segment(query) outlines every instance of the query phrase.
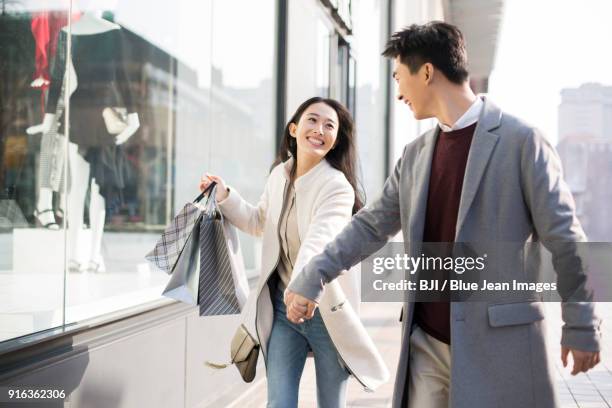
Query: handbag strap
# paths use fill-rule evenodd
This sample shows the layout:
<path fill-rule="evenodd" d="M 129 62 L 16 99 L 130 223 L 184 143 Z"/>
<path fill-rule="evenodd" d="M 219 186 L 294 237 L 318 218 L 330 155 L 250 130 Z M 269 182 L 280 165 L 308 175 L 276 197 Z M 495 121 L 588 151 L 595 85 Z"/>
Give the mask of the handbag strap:
<path fill-rule="evenodd" d="M 198 195 L 194 201 L 194 203 L 199 203 L 207 194 L 216 184 L 217 183 L 213 181 L 207 188 Z M 210 193 L 208 196 L 210 197 Z"/>
<path fill-rule="evenodd" d="M 246 360 L 237 361 L 235 360 L 236 356 L 247 340 L 251 340 L 253 346 L 249 352 L 249 356 L 253 349 L 258 349 L 260 346 L 258 342 L 253 337 L 249 332 L 244 324 L 241 324 L 233 338 L 243 333 L 245 334 L 236 350 L 234 350 L 232 346 L 231 355 L 232 353 L 230 362 L 226 363 L 218 363 L 212 362 L 208 360 L 203 363 L 210 368 L 219 369 L 223 369 L 231 365 L 232 365 Z"/>
<path fill-rule="evenodd" d="M 221 215 L 221 213 L 218 208 L 216 202 L 215 195 L 217 183 L 213 181 L 194 201 L 194 203 L 198 203 L 206 196 L 206 201 L 204 205 L 204 212 L 209 216 L 214 218 Z"/>

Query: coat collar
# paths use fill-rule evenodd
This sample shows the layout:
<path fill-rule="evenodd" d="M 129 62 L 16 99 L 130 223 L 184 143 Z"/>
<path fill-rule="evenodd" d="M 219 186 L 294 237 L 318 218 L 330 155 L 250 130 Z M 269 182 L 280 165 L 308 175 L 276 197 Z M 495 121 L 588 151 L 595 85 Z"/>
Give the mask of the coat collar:
<path fill-rule="evenodd" d="M 499 135 L 490 132 L 500 126 L 502 114 L 501 110 L 491 101 L 485 96 L 479 96 L 484 102 L 484 106 L 480 116 L 476 127 L 468 157 L 463 183 L 456 227 L 456 238 L 458 238 L 466 218 L 468 212 L 472 204 L 490 158 L 499 139 Z"/>
<path fill-rule="evenodd" d="M 296 193 L 299 191 L 304 191 L 310 188 L 314 184 L 316 180 L 320 179 L 321 175 L 327 171 L 333 169 L 326 159 L 323 159 L 316 165 L 305 174 L 295 180 L 294 187 Z M 287 161 L 283 162 L 283 170 L 282 174 L 288 182 L 290 179 L 290 173 L 292 168 L 294 164 L 294 158 L 290 157 Z"/>

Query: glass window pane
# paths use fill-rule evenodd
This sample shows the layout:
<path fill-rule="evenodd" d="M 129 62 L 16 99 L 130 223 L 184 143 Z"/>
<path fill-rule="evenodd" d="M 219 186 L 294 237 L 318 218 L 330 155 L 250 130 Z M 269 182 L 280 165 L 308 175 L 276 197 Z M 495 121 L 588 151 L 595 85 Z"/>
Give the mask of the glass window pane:
<path fill-rule="evenodd" d="M 289 117 L 303 101 L 313 96 L 322 96 L 326 97 L 330 95 L 330 61 L 331 43 L 334 33 L 329 17 L 325 15 L 319 2 L 313 0 L 294 2 L 288 2 L 287 79 L 288 86 L 287 93 L 287 116 Z"/>
<path fill-rule="evenodd" d="M 2 2 L 0 16 L 0 341 L 60 326 L 63 322 L 65 237 L 64 225 L 66 176 L 65 171 L 67 142 L 62 124 L 62 103 L 51 106 L 46 100 L 54 80 L 53 72 L 58 63 L 58 56 L 66 53 L 66 46 L 58 40 L 68 23 L 68 3 L 64 1 L 47 2 L 25 1 L 15 2 Z"/>
<path fill-rule="evenodd" d="M 167 1 L 158 0 L 147 3 L 147 19 L 138 3 L 125 1 L 73 3 L 73 15 L 68 17 L 68 2 L 21 2 L 6 7 L 0 30 L 2 119 L 0 139 L 0 341 L 65 324 L 69 324 L 159 299 L 169 276 L 149 265 L 143 256 L 152 249 L 166 225 L 183 206 L 198 195 L 197 183 L 204 170 L 219 173 L 250 202 L 257 202 L 275 154 L 275 2 L 224 1 L 176 2 L 169 8 Z M 258 240 L 241 235 L 246 267 L 254 274 L 260 262 Z M 35 206 L 50 218 L 38 217 L 48 228 L 36 227 Z M 49 138 L 51 128 L 57 133 L 57 143 L 41 143 Z M 226 22 L 232 20 L 239 24 L 241 35 Z M 235 9 L 246 11 L 243 18 L 236 16 Z"/>
<path fill-rule="evenodd" d="M 275 108 L 274 56 L 275 52 L 275 0 L 264 0 L 255 2 L 240 0 L 219 0 L 214 2 L 212 65 L 212 81 L 211 104 L 213 118 L 209 142 L 210 167 L 200 165 L 200 171 L 208 170 L 220 175 L 250 203 L 256 204 L 261 196 L 271 165 L 274 160 L 277 135 L 274 130 Z M 246 267 L 251 275 L 256 273 L 260 265 L 260 241 L 240 232 L 242 250 Z"/>
<path fill-rule="evenodd" d="M 178 2 L 171 7 L 161 1 L 147 3 L 147 19 L 142 18 L 142 9 L 137 3 L 124 1 L 107 4 L 90 3 L 72 20 L 71 57 L 77 87 L 70 97 L 69 167 L 72 175 L 68 193 L 68 229 L 67 322 L 76 322 L 160 298 L 169 276 L 147 264 L 144 255 L 152 249 L 160 234 L 178 210 L 198 195 L 197 182 L 202 168 L 209 160 L 210 110 L 211 2 Z"/>

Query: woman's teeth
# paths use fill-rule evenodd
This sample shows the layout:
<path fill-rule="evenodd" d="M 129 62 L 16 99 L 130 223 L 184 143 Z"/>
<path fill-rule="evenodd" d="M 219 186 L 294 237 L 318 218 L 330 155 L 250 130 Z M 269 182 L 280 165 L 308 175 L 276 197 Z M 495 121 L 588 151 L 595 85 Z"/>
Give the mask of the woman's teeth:
<path fill-rule="evenodd" d="M 325 143 L 321 140 L 313 138 L 308 137 L 307 140 L 313 144 L 319 145 L 319 146 L 324 144 Z"/>

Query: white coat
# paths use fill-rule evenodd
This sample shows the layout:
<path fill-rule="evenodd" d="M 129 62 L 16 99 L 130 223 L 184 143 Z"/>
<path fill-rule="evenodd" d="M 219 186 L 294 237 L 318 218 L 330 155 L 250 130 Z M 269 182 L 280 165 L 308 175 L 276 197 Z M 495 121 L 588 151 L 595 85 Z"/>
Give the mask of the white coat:
<path fill-rule="evenodd" d="M 273 309 L 267 282 L 279 262 L 280 250 L 278 227 L 293 158 L 275 167 L 270 174 L 259 202 L 255 207 L 246 201 L 231 187 L 228 197 L 219 204 L 223 216 L 239 229 L 252 235 L 263 237 L 261 273 L 255 291 L 250 294 L 243 316 L 245 326 L 255 332 L 265 358 L 273 321 Z M 324 248 L 350 222 L 355 198 L 353 189 L 342 172 L 334 168 L 324 159 L 307 173 L 295 180 L 296 204 L 298 231 L 301 244 L 291 277 L 292 282 L 312 257 L 322 252 Z M 359 299 L 359 274 L 353 272 L 342 276 L 337 280 L 328 284 L 319 305 L 321 316 L 343 364 L 366 389 L 373 390 L 388 380 L 389 371 L 358 317 Z"/>

